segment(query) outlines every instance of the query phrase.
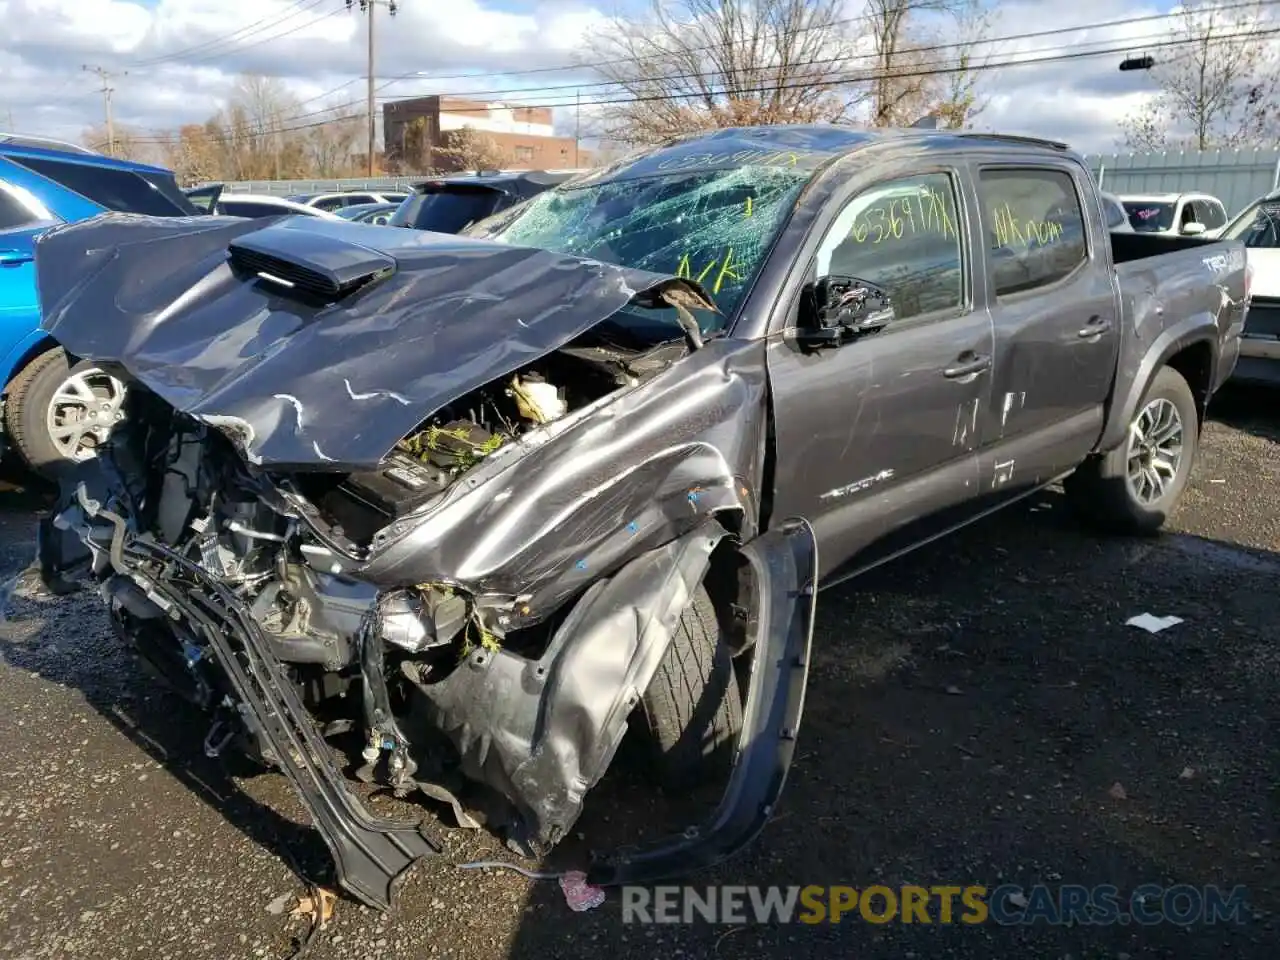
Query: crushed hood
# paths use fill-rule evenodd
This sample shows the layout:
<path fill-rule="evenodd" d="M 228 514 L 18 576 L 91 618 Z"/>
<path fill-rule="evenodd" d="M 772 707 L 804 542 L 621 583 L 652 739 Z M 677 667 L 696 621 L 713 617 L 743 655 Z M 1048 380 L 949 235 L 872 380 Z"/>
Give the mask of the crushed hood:
<path fill-rule="evenodd" d="M 421 421 L 448 403 L 561 347 L 631 302 L 659 307 L 666 292 L 682 287 L 711 307 L 705 292 L 689 281 L 541 250 L 448 235 L 298 217 L 250 220 L 223 217 L 157 218 L 113 214 L 54 229 L 36 243 L 36 265 L 44 328 L 74 356 L 118 365 L 173 406 L 229 433 L 251 463 L 279 468 L 353 469 L 373 466 Z"/>

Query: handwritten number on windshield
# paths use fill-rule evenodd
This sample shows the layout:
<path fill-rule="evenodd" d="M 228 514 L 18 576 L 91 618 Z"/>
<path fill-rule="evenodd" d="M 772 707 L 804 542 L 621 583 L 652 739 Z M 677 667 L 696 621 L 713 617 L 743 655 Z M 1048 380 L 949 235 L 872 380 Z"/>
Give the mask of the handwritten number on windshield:
<path fill-rule="evenodd" d="M 740 272 L 743 264 L 734 260 L 734 251 L 730 246 L 722 256 L 716 256 L 704 265 L 695 277 L 693 273 L 693 263 L 689 253 L 682 254 L 675 277 L 686 279 L 695 279 L 700 284 L 705 284 L 712 277 L 710 293 L 719 294 L 725 281 L 740 281 L 744 278 Z"/>

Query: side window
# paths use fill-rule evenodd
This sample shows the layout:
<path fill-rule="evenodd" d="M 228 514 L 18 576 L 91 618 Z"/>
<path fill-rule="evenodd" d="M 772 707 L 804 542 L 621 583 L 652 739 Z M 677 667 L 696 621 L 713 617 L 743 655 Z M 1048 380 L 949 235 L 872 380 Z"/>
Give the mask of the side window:
<path fill-rule="evenodd" d="M 309 205 L 321 210 L 331 212 L 341 208 L 348 204 L 344 196 L 340 195 L 317 200 Z"/>
<path fill-rule="evenodd" d="M 1225 222 L 1225 217 L 1220 208 L 1214 201 L 1207 199 L 1194 200 L 1196 221 L 1204 225 L 1207 231 L 1222 226 Z"/>
<path fill-rule="evenodd" d="M 881 183 L 859 194 L 841 211 L 817 253 L 817 276 L 850 276 L 888 289 L 899 319 L 959 307 L 965 302 L 961 244 L 954 183 L 948 174 L 932 173 Z"/>
<path fill-rule="evenodd" d="M 986 169 L 979 174 L 979 192 L 996 296 L 1007 296 L 1053 284 L 1071 275 L 1088 257 L 1083 212 L 1073 176 L 1063 171 L 1040 169 Z"/>
<path fill-rule="evenodd" d="M 26 207 L 4 189 L 0 189 L 0 231 L 20 228 L 36 221 Z"/>
<path fill-rule="evenodd" d="M 1199 217 L 1199 212 L 1196 201 L 1184 201 L 1179 222 L 1180 227 L 1186 226 L 1187 224 L 1195 222 L 1202 222 Z"/>
<path fill-rule="evenodd" d="M 185 202 L 171 197 L 157 184 L 133 172 L 114 168 L 46 159 L 12 156 L 11 161 L 29 169 L 53 181 L 110 211 L 160 216 L 175 216 L 186 215 L 194 211 L 179 205 Z"/>

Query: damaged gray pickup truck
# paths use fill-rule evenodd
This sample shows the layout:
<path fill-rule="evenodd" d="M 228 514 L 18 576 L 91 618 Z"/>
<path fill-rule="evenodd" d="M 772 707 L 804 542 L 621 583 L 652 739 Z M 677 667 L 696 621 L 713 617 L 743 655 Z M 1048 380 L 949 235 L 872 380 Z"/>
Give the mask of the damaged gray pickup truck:
<path fill-rule="evenodd" d="M 591 883 L 648 882 L 716 863 L 753 839 L 772 815 L 787 776 L 803 707 L 817 592 L 1065 477 L 1067 497 L 1086 517 L 1113 531 L 1154 532 L 1189 479 L 1206 402 L 1235 366 L 1248 289 L 1241 244 L 1109 233 L 1085 165 L 1061 144 L 993 135 L 797 126 L 718 131 L 669 143 L 553 189 L 458 236 L 320 221 L 107 216 L 47 233 L 36 255 L 46 328 L 72 354 L 116 371 L 128 385 L 127 416 L 98 457 L 66 476 L 58 509 L 40 528 L 41 574 L 57 591 L 96 581 L 119 632 L 190 699 L 210 712 L 209 753 L 237 744 L 290 779 L 307 805 L 350 895 L 385 909 L 405 868 L 439 849 L 423 825 L 372 818 L 345 775 L 449 803 L 461 825 L 485 824 L 536 856 L 566 836 L 629 728 L 672 784 L 723 774 L 728 786 L 708 823 L 661 841 L 596 856 Z"/>

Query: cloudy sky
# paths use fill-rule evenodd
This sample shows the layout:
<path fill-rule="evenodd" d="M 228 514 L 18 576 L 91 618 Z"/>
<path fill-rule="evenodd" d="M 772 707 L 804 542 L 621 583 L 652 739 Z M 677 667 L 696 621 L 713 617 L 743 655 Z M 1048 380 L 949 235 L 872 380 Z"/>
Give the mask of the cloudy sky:
<path fill-rule="evenodd" d="M 103 117 L 98 77 L 82 68 L 87 64 L 112 70 L 116 121 L 136 130 L 157 132 L 205 119 L 219 107 L 239 72 L 279 76 L 303 102 L 298 123 L 328 104 L 359 103 L 364 95 L 365 21 L 342 0 L 0 0 L 5 37 L 0 57 L 0 127 L 75 139 Z M 1144 73 L 1118 72 L 1119 47 L 1136 52 L 1168 33 L 1171 0 L 1013 0 L 999 4 L 992 35 L 1009 39 L 982 48 L 993 62 L 1042 60 L 987 72 L 982 87 L 990 99 L 979 126 L 1006 132 L 1053 136 L 1089 153 L 1116 149 L 1120 119 L 1149 97 L 1151 80 Z M 583 34 L 631 0 L 400 0 L 394 21 L 378 9 L 380 100 L 423 93 L 491 93 L 488 98 L 535 104 L 571 104 L 578 89 L 585 104 L 608 95 L 588 69 L 562 69 L 580 55 Z M 1111 53 L 1043 63 L 1044 59 L 1102 50 Z M 572 127 L 572 106 L 558 110 L 558 124 Z M 858 16 L 863 0 L 850 0 L 850 17 Z M 1098 25 L 1145 17 L 1155 19 L 1103 27 Z"/>

